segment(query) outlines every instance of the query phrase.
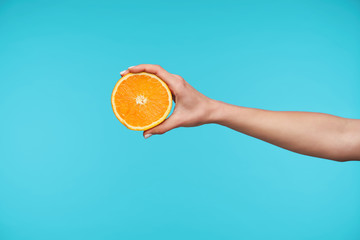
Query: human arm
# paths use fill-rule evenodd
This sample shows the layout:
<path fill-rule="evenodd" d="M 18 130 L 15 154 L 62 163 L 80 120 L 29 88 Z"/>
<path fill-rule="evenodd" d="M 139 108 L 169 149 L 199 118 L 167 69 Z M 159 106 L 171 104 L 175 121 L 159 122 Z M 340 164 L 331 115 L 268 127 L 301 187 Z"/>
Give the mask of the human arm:
<path fill-rule="evenodd" d="M 297 153 L 339 161 L 360 160 L 360 120 L 343 118 L 328 114 L 308 112 L 282 111 L 270 111 L 258 109 L 241 107 L 219 102 L 213 122 L 226 126 L 235 130 Z"/>
<path fill-rule="evenodd" d="M 339 161 L 360 160 L 360 120 L 343 118 L 331 115 L 321 113 L 273 111 L 237 106 L 214 100 L 207 97 L 196 90 L 181 77 L 177 75 L 169 73 L 159 66 L 155 65 L 142 64 L 137 66 L 132 67 L 122 73 L 123 76 L 129 72 L 149 72 L 157 75 L 167 83 L 174 96 L 174 100 L 176 104 L 173 114 L 161 124 L 144 132 L 145 139 L 154 134 L 162 134 L 172 129 L 179 127 L 191 127 L 211 123 L 219 124 L 270 143 L 297 153 Z"/>

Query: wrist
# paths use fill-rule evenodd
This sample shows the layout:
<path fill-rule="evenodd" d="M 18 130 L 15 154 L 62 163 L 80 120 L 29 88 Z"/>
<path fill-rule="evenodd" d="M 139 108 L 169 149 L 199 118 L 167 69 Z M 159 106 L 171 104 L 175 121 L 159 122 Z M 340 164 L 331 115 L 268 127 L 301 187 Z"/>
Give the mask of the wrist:
<path fill-rule="evenodd" d="M 222 120 L 224 117 L 224 108 L 226 107 L 226 103 L 217 100 L 211 99 L 210 98 L 208 105 L 207 123 L 212 123 L 221 124 Z"/>

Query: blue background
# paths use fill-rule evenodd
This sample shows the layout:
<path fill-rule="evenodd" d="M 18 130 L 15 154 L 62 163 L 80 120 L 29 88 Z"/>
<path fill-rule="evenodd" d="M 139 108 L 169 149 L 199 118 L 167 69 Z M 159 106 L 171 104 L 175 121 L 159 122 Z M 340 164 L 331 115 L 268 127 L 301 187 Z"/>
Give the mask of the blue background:
<path fill-rule="evenodd" d="M 144 63 L 160 64 L 170 72 L 179 74 L 200 91 L 213 98 L 238 105 L 275 110 L 318 111 L 353 118 L 360 118 L 360 1 L 158 1 L 1 1 L 0 6 L 0 240 L 25 239 L 232 239 L 360 239 L 360 162 L 341 163 L 295 154 L 220 126 L 210 125 L 193 128 L 180 128 L 163 135 L 144 140 L 141 133 L 128 130 L 116 119 L 111 109 L 110 96 L 121 70 L 133 65 Z"/>

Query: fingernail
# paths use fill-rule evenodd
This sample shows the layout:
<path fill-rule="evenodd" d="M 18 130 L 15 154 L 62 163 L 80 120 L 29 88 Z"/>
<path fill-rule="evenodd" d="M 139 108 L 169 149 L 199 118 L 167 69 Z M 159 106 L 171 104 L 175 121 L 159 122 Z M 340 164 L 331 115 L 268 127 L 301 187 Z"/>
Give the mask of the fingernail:
<path fill-rule="evenodd" d="M 129 67 L 127 68 L 129 69 L 134 67 L 136 66 L 131 66 Z"/>
<path fill-rule="evenodd" d="M 125 70 L 121 72 L 120 71 L 120 75 L 122 75 L 127 71 Z"/>
<path fill-rule="evenodd" d="M 146 139 L 152 136 L 152 134 L 145 134 L 144 138 Z"/>

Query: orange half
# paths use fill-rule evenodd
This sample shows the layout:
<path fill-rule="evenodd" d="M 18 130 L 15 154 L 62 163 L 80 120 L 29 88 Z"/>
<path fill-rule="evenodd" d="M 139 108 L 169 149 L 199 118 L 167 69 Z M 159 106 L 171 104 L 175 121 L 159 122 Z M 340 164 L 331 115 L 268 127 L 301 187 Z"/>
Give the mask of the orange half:
<path fill-rule="evenodd" d="M 149 129 L 158 125 L 166 119 L 170 112 L 172 107 L 172 95 L 168 87 L 165 82 L 155 75 L 143 72 L 139 73 L 129 73 L 122 77 L 116 84 L 112 92 L 111 101 L 114 113 L 118 120 L 128 128 L 132 130 L 143 131 Z"/>

